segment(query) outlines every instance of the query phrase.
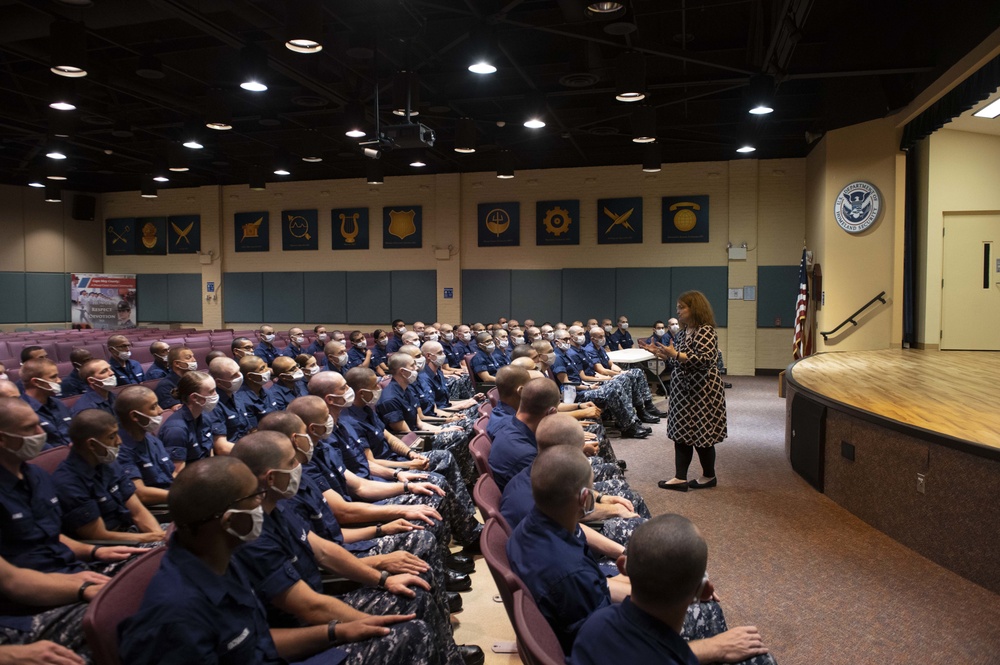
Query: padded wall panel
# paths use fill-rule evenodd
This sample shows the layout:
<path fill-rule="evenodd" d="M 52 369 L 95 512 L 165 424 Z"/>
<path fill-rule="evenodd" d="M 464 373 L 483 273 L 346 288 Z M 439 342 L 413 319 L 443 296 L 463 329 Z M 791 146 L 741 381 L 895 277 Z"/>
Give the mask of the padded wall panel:
<path fill-rule="evenodd" d="M 671 268 L 620 268 L 616 270 L 616 308 L 612 311 L 595 313 L 594 316 L 599 319 L 607 317 L 616 322 L 619 315 L 626 315 L 633 326 L 652 326 L 656 320 L 666 320 L 674 316 L 675 302 L 671 300 Z"/>
<path fill-rule="evenodd" d="M 608 310 L 615 307 L 616 289 L 615 269 L 563 269 L 562 274 L 562 305 L 561 318 L 549 320 L 554 323 L 560 320 L 568 324 L 574 320 L 586 320 Z M 617 318 L 617 313 L 610 318 Z"/>
<path fill-rule="evenodd" d="M 26 302 L 25 273 L 21 272 L 0 273 L 0 292 L 3 296 L 0 300 L 0 323 L 23 323 L 27 320 L 26 309 Z"/>
<path fill-rule="evenodd" d="M 69 275 L 64 273 L 26 273 L 25 278 L 26 312 L 26 322 L 31 323 L 54 322 L 70 321 L 69 290 Z"/>
<path fill-rule="evenodd" d="M 757 299 L 757 328 L 794 328 L 795 307 L 799 290 L 799 266 L 758 266 Z M 780 326 L 774 323 L 780 318 Z"/>
<path fill-rule="evenodd" d="M 263 272 L 262 277 L 263 317 L 262 322 L 284 322 L 295 323 L 303 321 L 304 311 L 303 284 L 303 272 Z"/>
<path fill-rule="evenodd" d="M 463 322 L 467 323 L 482 322 L 486 324 L 497 321 L 500 316 L 509 317 L 513 315 L 512 300 L 511 270 L 485 270 L 471 269 L 462 271 L 462 308 Z"/>
<path fill-rule="evenodd" d="M 562 302 L 562 270 L 511 270 L 511 316 L 523 323 L 525 318 L 533 318 L 538 325 L 547 320 L 555 322 L 561 318 Z"/>
<path fill-rule="evenodd" d="M 263 321 L 262 273 L 256 272 L 239 273 L 224 273 L 223 282 L 224 319 L 226 323 L 251 323 L 259 326 Z M 140 300 L 140 315 L 142 312 L 142 305 Z"/>
<path fill-rule="evenodd" d="M 437 276 L 435 270 L 414 270 L 410 271 L 391 271 L 391 319 L 402 319 L 407 322 L 418 320 L 430 323 L 437 320 Z"/>
<path fill-rule="evenodd" d="M 201 273 L 173 273 L 168 275 L 168 295 L 169 321 L 178 322 L 201 323 L 203 319 L 202 302 Z M 141 313 L 142 302 L 140 299 L 139 305 Z"/>
<path fill-rule="evenodd" d="M 668 312 L 676 313 L 676 299 L 682 293 L 689 290 L 697 290 L 702 292 L 710 302 L 715 316 L 717 327 L 727 327 L 728 321 L 728 266 L 715 266 L 713 267 L 677 267 L 671 268 L 671 293 Z M 667 317 L 675 315 L 669 313 Z"/>
<path fill-rule="evenodd" d="M 346 273 L 347 297 L 347 321 L 353 325 L 377 324 L 386 325 L 395 317 L 390 316 L 391 308 L 391 277 L 389 271 L 362 271 Z"/>
<path fill-rule="evenodd" d="M 346 274 L 342 271 L 304 273 L 303 291 L 304 295 L 304 322 L 348 322 L 347 313 L 347 297 Z"/>
<path fill-rule="evenodd" d="M 167 274 L 137 274 L 137 321 L 143 323 L 163 323 L 170 322 L 169 291 L 169 282 Z M 197 320 L 201 320 L 200 311 Z"/>

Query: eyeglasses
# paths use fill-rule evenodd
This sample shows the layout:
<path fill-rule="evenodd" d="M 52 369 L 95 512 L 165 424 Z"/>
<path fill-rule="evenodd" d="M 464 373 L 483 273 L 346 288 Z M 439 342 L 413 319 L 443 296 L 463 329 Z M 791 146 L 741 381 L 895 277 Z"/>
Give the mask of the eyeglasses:
<path fill-rule="evenodd" d="M 186 526 L 191 527 L 197 527 L 215 520 L 221 518 L 229 508 L 241 503 L 250 499 L 255 499 L 255 504 L 259 505 L 268 492 L 268 489 L 261 489 L 241 498 L 235 500 L 227 505 L 226 509 L 222 511 L 209 516 L 203 519 L 192 522 Z"/>

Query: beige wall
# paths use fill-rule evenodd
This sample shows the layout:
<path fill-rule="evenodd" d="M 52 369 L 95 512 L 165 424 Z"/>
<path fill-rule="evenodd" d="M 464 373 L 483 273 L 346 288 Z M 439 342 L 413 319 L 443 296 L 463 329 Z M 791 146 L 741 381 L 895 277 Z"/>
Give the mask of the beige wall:
<path fill-rule="evenodd" d="M 997 185 L 997 175 L 1000 171 L 1000 136 L 986 135 L 946 129 L 941 129 L 921 144 L 919 153 L 925 176 L 923 180 L 923 204 L 918 214 L 921 256 L 918 286 L 922 305 L 918 313 L 917 342 L 935 349 L 940 342 L 941 318 L 942 240 L 944 216 L 951 213 L 974 212 L 1000 212 L 1000 189 Z"/>
<path fill-rule="evenodd" d="M 100 221 L 78 221 L 71 218 L 73 192 L 63 192 L 62 203 L 45 203 L 44 190 L 0 184 L 0 272 L 101 272 L 103 267 L 103 250 Z M 69 322 L 60 321 L 47 323 L 31 323 L 33 327 L 43 328 L 64 325 Z M 11 330 L 18 324 L 4 324 L 3 329 Z M 98 208 L 97 219 L 102 218 Z"/>
<path fill-rule="evenodd" d="M 159 199 L 143 199 L 131 191 L 104 195 L 104 217 L 201 213 L 203 253 L 214 249 L 217 257 L 209 267 L 199 264 L 197 256 L 105 257 L 106 272 L 202 272 L 202 281 L 220 281 L 224 272 L 421 269 L 438 271 L 438 319 L 453 321 L 461 320 L 461 270 L 472 268 L 531 269 L 577 267 L 729 266 L 731 286 L 756 285 L 757 265 L 796 265 L 804 233 L 805 159 L 757 161 L 753 160 L 666 165 L 660 174 L 642 174 L 636 166 L 527 171 L 519 171 L 515 180 L 499 181 L 493 173 L 452 174 L 388 178 L 383 186 L 370 186 L 360 179 L 269 184 L 266 191 L 254 192 L 243 186 L 161 190 Z M 732 301 L 729 306 L 729 328 L 720 332 L 720 344 L 733 374 L 752 374 L 755 368 L 781 368 L 788 362 L 791 335 L 788 329 L 756 331 L 756 302 Z M 665 245 L 661 243 L 660 196 L 707 193 L 711 198 L 711 229 L 709 244 Z M 599 197 L 644 196 L 644 241 L 641 245 L 597 247 L 596 202 Z M 582 221 L 581 245 L 572 247 L 536 247 L 534 240 L 534 202 L 554 198 L 580 198 Z M 478 248 L 475 217 L 479 202 L 520 201 L 522 220 L 520 248 Z M 410 250 L 382 250 L 381 212 L 384 205 L 423 205 L 424 229 L 423 248 Z M 331 207 L 370 207 L 370 250 L 366 252 L 333 251 L 329 243 Z M 320 249 L 315 252 L 282 252 L 278 219 L 283 209 L 320 209 Z M 232 220 L 235 212 L 269 210 L 272 250 L 266 254 L 234 252 Z M 204 325 L 215 327 L 222 324 L 220 302 L 203 302 Z M 726 243 L 749 246 L 748 261 L 727 262 Z M 454 299 L 443 300 L 442 286 L 454 287 Z M 303 322 L 270 322 L 282 329 Z M 447 250 L 448 259 L 436 259 L 435 250 Z M 671 315 L 673 303 L 664 302 L 664 317 Z M 650 322 L 637 322 L 637 332 L 644 332 Z M 304 322 L 337 325 L 351 322 Z"/>
<path fill-rule="evenodd" d="M 828 132 L 808 158 L 806 239 L 808 247 L 814 252 L 814 262 L 821 265 L 825 303 L 817 311 L 817 351 L 837 351 L 888 348 L 900 345 L 902 312 L 901 308 L 903 165 L 898 149 L 898 134 L 890 119 L 873 121 Z M 834 220 L 834 203 L 841 189 L 849 183 L 858 180 L 871 181 L 882 193 L 883 209 L 880 219 L 863 233 L 855 235 L 843 231 Z M 874 306 L 858 320 L 859 327 L 849 326 L 825 343 L 818 331 L 833 329 L 883 289 L 887 295 L 888 304 Z"/>

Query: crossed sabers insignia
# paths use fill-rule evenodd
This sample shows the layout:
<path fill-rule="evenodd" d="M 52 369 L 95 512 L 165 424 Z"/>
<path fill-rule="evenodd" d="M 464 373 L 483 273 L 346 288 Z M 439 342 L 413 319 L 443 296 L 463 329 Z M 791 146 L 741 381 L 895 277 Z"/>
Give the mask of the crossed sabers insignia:
<path fill-rule="evenodd" d="M 188 226 L 183 229 L 179 228 L 175 223 L 171 222 L 171 226 L 177 235 L 177 240 L 176 245 L 179 245 L 182 240 L 185 241 L 189 246 L 191 243 L 188 235 L 194 227 L 194 222 L 192 221 Z"/>
<path fill-rule="evenodd" d="M 630 225 L 628 220 L 634 212 L 634 208 L 632 208 L 620 215 L 613 213 L 609 208 L 605 207 L 603 212 L 614 221 L 605 232 L 606 235 L 609 234 L 614 227 L 619 225 L 635 233 L 635 229 Z"/>

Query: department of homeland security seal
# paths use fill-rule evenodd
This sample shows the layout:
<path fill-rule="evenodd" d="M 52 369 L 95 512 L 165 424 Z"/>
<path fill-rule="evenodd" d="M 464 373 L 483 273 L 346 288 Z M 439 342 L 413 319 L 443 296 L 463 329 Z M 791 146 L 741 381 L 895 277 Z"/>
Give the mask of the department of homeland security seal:
<path fill-rule="evenodd" d="M 843 188 L 836 199 L 834 214 L 838 225 L 849 233 L 856 234 L 868 229 L 878 219 L 881 209 L 881 195 L 876 186 L 864 181 L 857 181 L 849 184 Z"/>

